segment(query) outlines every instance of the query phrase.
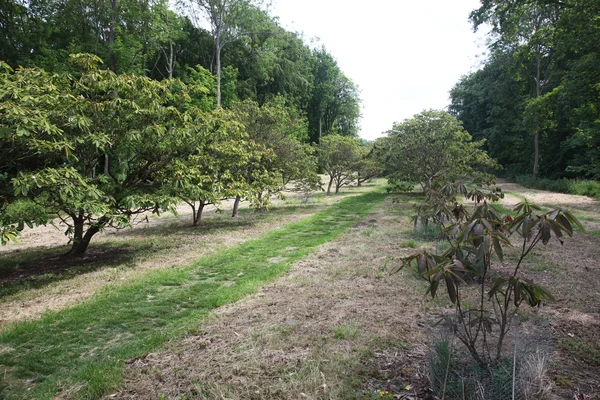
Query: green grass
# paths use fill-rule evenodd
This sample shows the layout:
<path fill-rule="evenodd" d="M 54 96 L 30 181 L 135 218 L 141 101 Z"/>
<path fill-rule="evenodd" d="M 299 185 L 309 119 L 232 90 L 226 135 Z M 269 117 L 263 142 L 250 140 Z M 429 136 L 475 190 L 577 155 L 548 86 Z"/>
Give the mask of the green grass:
<path fill-rule="evenodd" d="M 561 344 L 566 347 L 569 352 L 576 358 L 583 361 L 588 364 L 594 366 L 600 366 L 600 343 L 587 343 L 579 340 L 571 339 L 565 339 L 561 340 Z"/>
<path fill-rule="evenodd" d="M 119 286 L 109 287 L 89 300 L 75 307 L 47 315 L 36 321 L 18 323 L 0 333 L 0 371 L 3 377 L 0 397 L 8 399 L 52 399 L 59 393 L 68 397 L 87 399 L 96 398 L 117 388 L 122 382 L 124 361 L 156 350 L 166 341 L 197 329 L 203 317 L 215 308 L 240 299 L 288 269 L 292 263 L 302 258 L 321 244 L 333 239 L 371 210 L 373 206 L 383 200 L 386 195 L 377 191 L 346 199 L 297 223 L 292 223 L 210 257 L 203 257 L 187 268 L 172 268 L 150 273 L 142 279 Z"/>
<path fill-rule="evenodd" d="M 161 254 L 167 254 L 178 251 L 179 247 L 186 243 L 181 237 L 182 229 L 188 237 L 198 237 L 200 241 L 207 236 L 225 231 L 232 234 L 238 231 L 242 231 L 260 222 L 276 221 L 282 214 L 289 215 L 299 211 L 317 210 L 317 206 L 313 205 L 286 205 L 273 207 L 268 213 L 259 213 L 250 209 L 240 209 L 239 215 L 252 214 L 252 218 L 240 219 L 233 219 L 226 215 L 205 219 L 199 227 L 191 227 L 191 221 L 169 223 L 150 228 L 131 230 L 127 229 L 120 232 L 118 238 L 101 242 L 92 242 L 90 249 L 106 251 L 105 255 L 96 259 L 88 260 L 84 259 L 80 262 L 76 262 L 67 269 L 29 277 L 16 282 L 0 282 L 0 299 L 30 290 L 43 288 L 53 283 L 71 279 L 76 276 L 112 267 L 122 270 L 132 268 L 138 263 Z M 52 248 L 42 249 L 27 249 L 27 251 L 15 251 L 4 254 L 0 253 L 0 272 L 7 271 L 32 262 L 46 262 L 48 258 L 55 257 L 65 254 L 68 250 L 69 246 L 57 246 Z M 53 261 L 58 264 L 64 261 Z"/>
<path fill-rule="evenodd" d="M 566 178 L 558 179 L 553 179 L 539 178 L 535 180 L 529 175 L 520 175 L 515 178 L 515 181 L 523 186 L 542 190 L 579 195 L 583 195 L 595 198 L 600 200 L 600 182 L 593 180 L 571 180 Z"/>
<path fill-rule="evenodd" d="M 346 339 L 350 339 L 354 337 L 358 334 L 359 329 L 357 325 L 352 323 L 346 323 L 336 326 L 332 331 L 334 339 L 342 340 Z"/>

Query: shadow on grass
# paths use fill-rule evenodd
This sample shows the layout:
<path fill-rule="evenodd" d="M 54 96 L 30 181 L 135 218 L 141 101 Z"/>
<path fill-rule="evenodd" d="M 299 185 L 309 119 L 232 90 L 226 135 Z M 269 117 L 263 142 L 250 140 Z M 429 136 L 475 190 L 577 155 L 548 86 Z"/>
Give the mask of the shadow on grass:
<path fill-rule="evenodd" d="M 227 214 L 213 216 L 205 219 L 199 226 L 193 227 L 190 221 L 181 219 L 170 223 L 147 226 L 137 225 L 137 229 L 128 228 L 121 230 L 104 243 L 94 243 L 93 239 L 86 253 L 78 256 L 64 255 L 71 248 L 66 245 L 44 248 L 35 248 L 11 251 L 0 254 L 0 297 L 16 294 L 22 291 L 44 287 L 54 282 L 67 280 L 79 275 L 109 268 L 129 268 L 142 258 L 151 257 L 165 251 L 172 251 L 183 244 L 182 236 L 208 236 L 224 230 L 235 232 L 253 227 L 260 221 L 267 221 L 281 215 L 292 214 L 300 210 L 309 210 L 318 209 L 316 205 L 291 206 L 283 205 L 264 212 L 247 209 L 241 210 L 238 218 L 232 218 Z"/>
<path fill-rule="evenodd" d="M 24 257 L 19 260 L 21 255 L 15 252 L 1 257 L 2 262 L 6 262 L 10 267 L 0 269 L 0 297 L 11 295 L 26 290 L 44 287 L 53 282 L 70 279 L 78 275 L 87 273 L 106 268 L 128 265 L 142 252 L 146 250 L 152 246 L 144 245 L 139 247 L 127 246 L 105 246 L 101 245 L 89 248 L 85 254 L 79 256 L 65 255 L 69 246 L 59 246 L 36 252 L 37 258 Z"/>
<path fill-rule="evenodd" d="M 152 225 L 148 226 L 140 225 L 138 229 L 127 228 L 119 231 L 115 238 L 135 238 L 142 237 L 146 238 L 157 237 L 169 237 L 175 235 L 182 234 L 194 236 L 206 236 L 222 230 L 237 230 L 251 227 L 258 222 L 270 219 L 283 214 L 291 214 L 301 210 L 316 210 L 318 205 L 285 205 L 273 207 L 265 211 L 259 211 L 252 209 L 241 209 L 237 217 L 233 219 L 230 215 L 230 211 L 225 211 L 216 215 L 210 216 L 203 219 L 198 226 L 192 226 L 191 218 L 187 219 L 181 219 L 169 223 Z"/>

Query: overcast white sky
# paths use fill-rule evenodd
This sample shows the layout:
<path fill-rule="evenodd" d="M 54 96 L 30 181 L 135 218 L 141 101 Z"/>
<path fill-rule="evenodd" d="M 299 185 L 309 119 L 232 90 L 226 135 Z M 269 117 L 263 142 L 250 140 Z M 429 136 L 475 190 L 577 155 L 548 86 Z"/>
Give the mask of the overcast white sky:
<path fill-rule="evenodd" d="M 306 40 L 317 37 L 320 45 L 324 45 L 337 60 L 342 71 L 358 85 L 361 91 L 362 105 L 361 137 L 373 139 L 390 129 L 394 122 L 400 122 L 425 109 L 439 109 L 448 106 L 448 92 L 461 76 L 477 68 L 483 59 L 485 39 L 482 33 L 473 33 L 468 18 L 469 13 L 479 5 L 479 0 L 273 0 L 271 14 L 279 17 L 282 25 L 289 30 L 303 32 Z"/>

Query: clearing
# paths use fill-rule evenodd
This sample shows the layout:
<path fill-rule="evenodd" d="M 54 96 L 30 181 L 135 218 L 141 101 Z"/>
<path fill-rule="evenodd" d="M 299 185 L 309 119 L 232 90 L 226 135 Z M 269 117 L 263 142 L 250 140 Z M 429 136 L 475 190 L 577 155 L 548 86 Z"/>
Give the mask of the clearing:
<path fill-rule="evenodd" d="M 85 262 L 65 266 L 58 255 L 65 247 L 27 248 L 27 240 L 0 255 L 3 296 L 0 311 L 5 326 L 0 341 L 0 364 L 4 370 L 3 395 L 7 398 L 96 398 L 103 393 L 110 399 L 322 399 L 427 398 L 429 343 L 438 336 L 438 328 L 432 326 L 436 314 L 449 306 L 424 296 L 426 286 L 409 272 L 388 275 L 396 260 L 422 247 L 435 245 L 412 234 L 412 204 L 423 200 L 417 193 L 387 196 L 377 192 L 351 197 L 374 189 L 373 185 L 362 188 L 348 188 L 342 196 L 294 198 L 263 214 L 246 211 L 238 221 L 221 214 L 209 214 L 204 227 L 192 229 L 185 216 L 155 218 L 128 231 L 104 233 Z M 569 207 L 586 224 L 587 233 L 578 232 L 561 247 L 557 242 L 537 250 L 527 268 L 527 275 L 549 287 L 557 301 L 529 312 L 526 318 L 550 320 L 553 358 L 549 372 L 552 399 L 571 398 L 576 390 L 600 400 L 600 288 L 597 262 L 600 258 L 600 203 L 581 196 L 550 193 L 502 183 L 507 195 L 501 203 L 508 208 L 525 197 L 545 206 Z"/>

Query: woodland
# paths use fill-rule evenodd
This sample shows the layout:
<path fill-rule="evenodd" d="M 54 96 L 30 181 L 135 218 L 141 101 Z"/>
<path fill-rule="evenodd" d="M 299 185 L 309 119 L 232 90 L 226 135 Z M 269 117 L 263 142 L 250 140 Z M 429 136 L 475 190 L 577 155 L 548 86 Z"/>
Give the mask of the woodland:
<path fill-rule="evenodd" d="M 291 399 L 517 399 L 600 399 L 600 363 L 597 262 L 600 257 L 600 188 L 600 5 L 597 0 L 484 0 L 468 17 L 474 30 L 488 28 L 487 57 L 479 69 L 463 76 L 450 91 L 448 108 L 426 110 L 395 124 L 376 141 L 360 139 L 361 92 L 325 46 L 316 46 L 300 33 L 287 31 L 261 0 L 0 0 L 0 399 Z"/>

